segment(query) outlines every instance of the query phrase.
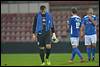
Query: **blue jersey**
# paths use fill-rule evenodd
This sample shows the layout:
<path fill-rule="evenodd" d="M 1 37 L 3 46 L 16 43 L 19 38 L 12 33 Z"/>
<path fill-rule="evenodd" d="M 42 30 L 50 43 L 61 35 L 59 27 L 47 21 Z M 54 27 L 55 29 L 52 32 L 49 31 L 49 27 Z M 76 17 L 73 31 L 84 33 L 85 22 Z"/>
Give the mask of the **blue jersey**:
<path fill-rule="evenodd" d="M 94 24 L 90 21 L 88 16 L 84 16 L 82 20 L 82 24 L 86 25 L 85 26 L 85 31 L 84 29 L 85 35 L 91 35 L 96 34 L 96 28 Z M 95 21 L 96 20 L 96 16 L 94 15 L 92 15 L 92 19 Z"/>
<path fill-rule="evenodd" d="M 70 35 L 72 37 L 79 37 L 80 33 L 81 20 L 81 18 L 79 16 L 76 15 L 72 16 L 71 16 L 69 20 Z"/>

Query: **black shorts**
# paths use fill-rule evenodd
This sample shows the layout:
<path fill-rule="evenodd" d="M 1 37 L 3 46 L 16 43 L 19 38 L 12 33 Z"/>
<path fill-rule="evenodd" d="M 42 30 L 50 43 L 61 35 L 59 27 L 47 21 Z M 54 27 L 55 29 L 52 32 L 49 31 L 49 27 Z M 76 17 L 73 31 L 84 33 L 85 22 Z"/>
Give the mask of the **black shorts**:
<path fill-rule="evenodd" d="M 45 32 L 41 34 L 37 34 L 38 45 L 41 47 L 45 47 L 47 43 L 48 44 L 51 44 L 51 33 L 49 32 Z"/>

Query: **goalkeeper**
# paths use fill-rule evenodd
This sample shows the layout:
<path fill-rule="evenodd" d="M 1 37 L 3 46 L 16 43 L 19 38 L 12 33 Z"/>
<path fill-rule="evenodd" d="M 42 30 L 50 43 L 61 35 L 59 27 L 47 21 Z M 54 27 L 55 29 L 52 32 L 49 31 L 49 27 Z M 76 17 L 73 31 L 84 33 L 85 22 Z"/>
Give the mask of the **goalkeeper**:
<path fill-rule="evenodd" d="M 49 59 L 49 57 L 51 49 L 51 39 L 53 39 L 51 38 L 55 39 L 56 42 L 56 36 L 54 32 L 53 18 L 52 17 L 49 12 L 46 11 L 46 7 L 43 5 L 40 6 L 40 12 L 39 10 L 38 15 L 37 13 L 34 19 L 33 30 L 33 39 L 35 39 L 37 35 L 38 44 L 40 49 L 40 56 L 42 63 L 41 65 L 46 65 L 44 64 L 50 65 L 51 63 Z M 46 49 L 46 51 L 43 50 Z M 43 59 L 46 58 L 46 60 Z M 50 37 L 52 36 L 52 38 Z M 46 56 L 45 54 L 46 52 Z M 52 35 L 51 34 L 52 32 Z"/>

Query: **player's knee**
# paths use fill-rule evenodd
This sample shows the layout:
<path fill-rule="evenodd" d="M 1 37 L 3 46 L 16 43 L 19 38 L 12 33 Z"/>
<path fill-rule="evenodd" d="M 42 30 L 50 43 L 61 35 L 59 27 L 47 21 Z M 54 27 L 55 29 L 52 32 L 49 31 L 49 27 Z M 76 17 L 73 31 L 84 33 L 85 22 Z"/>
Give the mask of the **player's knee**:
<path fill-rule="evenodd" d="M 51 44 L 48 44 L 47 43 L 46 48 L 50 49 L 51 48 Z"/>
<path fill-rule="evenodd" d="M 40 50 L 44 50 L 44 47 L 40 47 Z"/>

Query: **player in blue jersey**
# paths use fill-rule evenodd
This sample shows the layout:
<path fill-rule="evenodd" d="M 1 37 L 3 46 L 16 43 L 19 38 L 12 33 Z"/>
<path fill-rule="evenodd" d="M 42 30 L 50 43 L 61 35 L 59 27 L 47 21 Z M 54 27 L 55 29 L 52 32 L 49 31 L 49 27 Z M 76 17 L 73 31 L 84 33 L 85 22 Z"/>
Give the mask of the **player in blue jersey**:
<path fill-rule="evenodd" d="M 85 34 L 85 44 L 87 48 L 86 48 L 86 50 L 88 54 L 88 61 L 90 61 L 91 58 L 91 52 L 92 52 L 92 60 L 94 61 L 94 58 L 95 58 L 95 51 L 96 49 L 95 48 L 96 48 L 96 41 L 97 41 L 97 37 L 96 37 L 96 16 L 95 15 L 93 15 L 93 9 L 91 8 L 88 9 L 87 14 L 86 16 L 83 17 L 83 19 L 82 19 L 81 36 L 83 36 Z M 92 46 L 92 49 L 91 49 L 91 46 Z M 92 50 L 92 51 L 91 51 Z"/>
<path fill-rule="evenodd" d="M 83 58 L 81 53 L 79 49 L 77 48 L 79 44 L 79 40 L 80 32 L 81 23 L 81 19 L 77 14 L 77 8 L 72 8 L 71 11 L 72 16 L 71 16 L 69 20 L 68 19 L 69 23 L 68 22 L 69 26 L 70 32 L 70 37 L 72 48 L 72 56 L 69 62 L 72 63 L 76 54 L 78 54 L 78 55 L 80 58 L 80 62 L 83 62 Z"/>

